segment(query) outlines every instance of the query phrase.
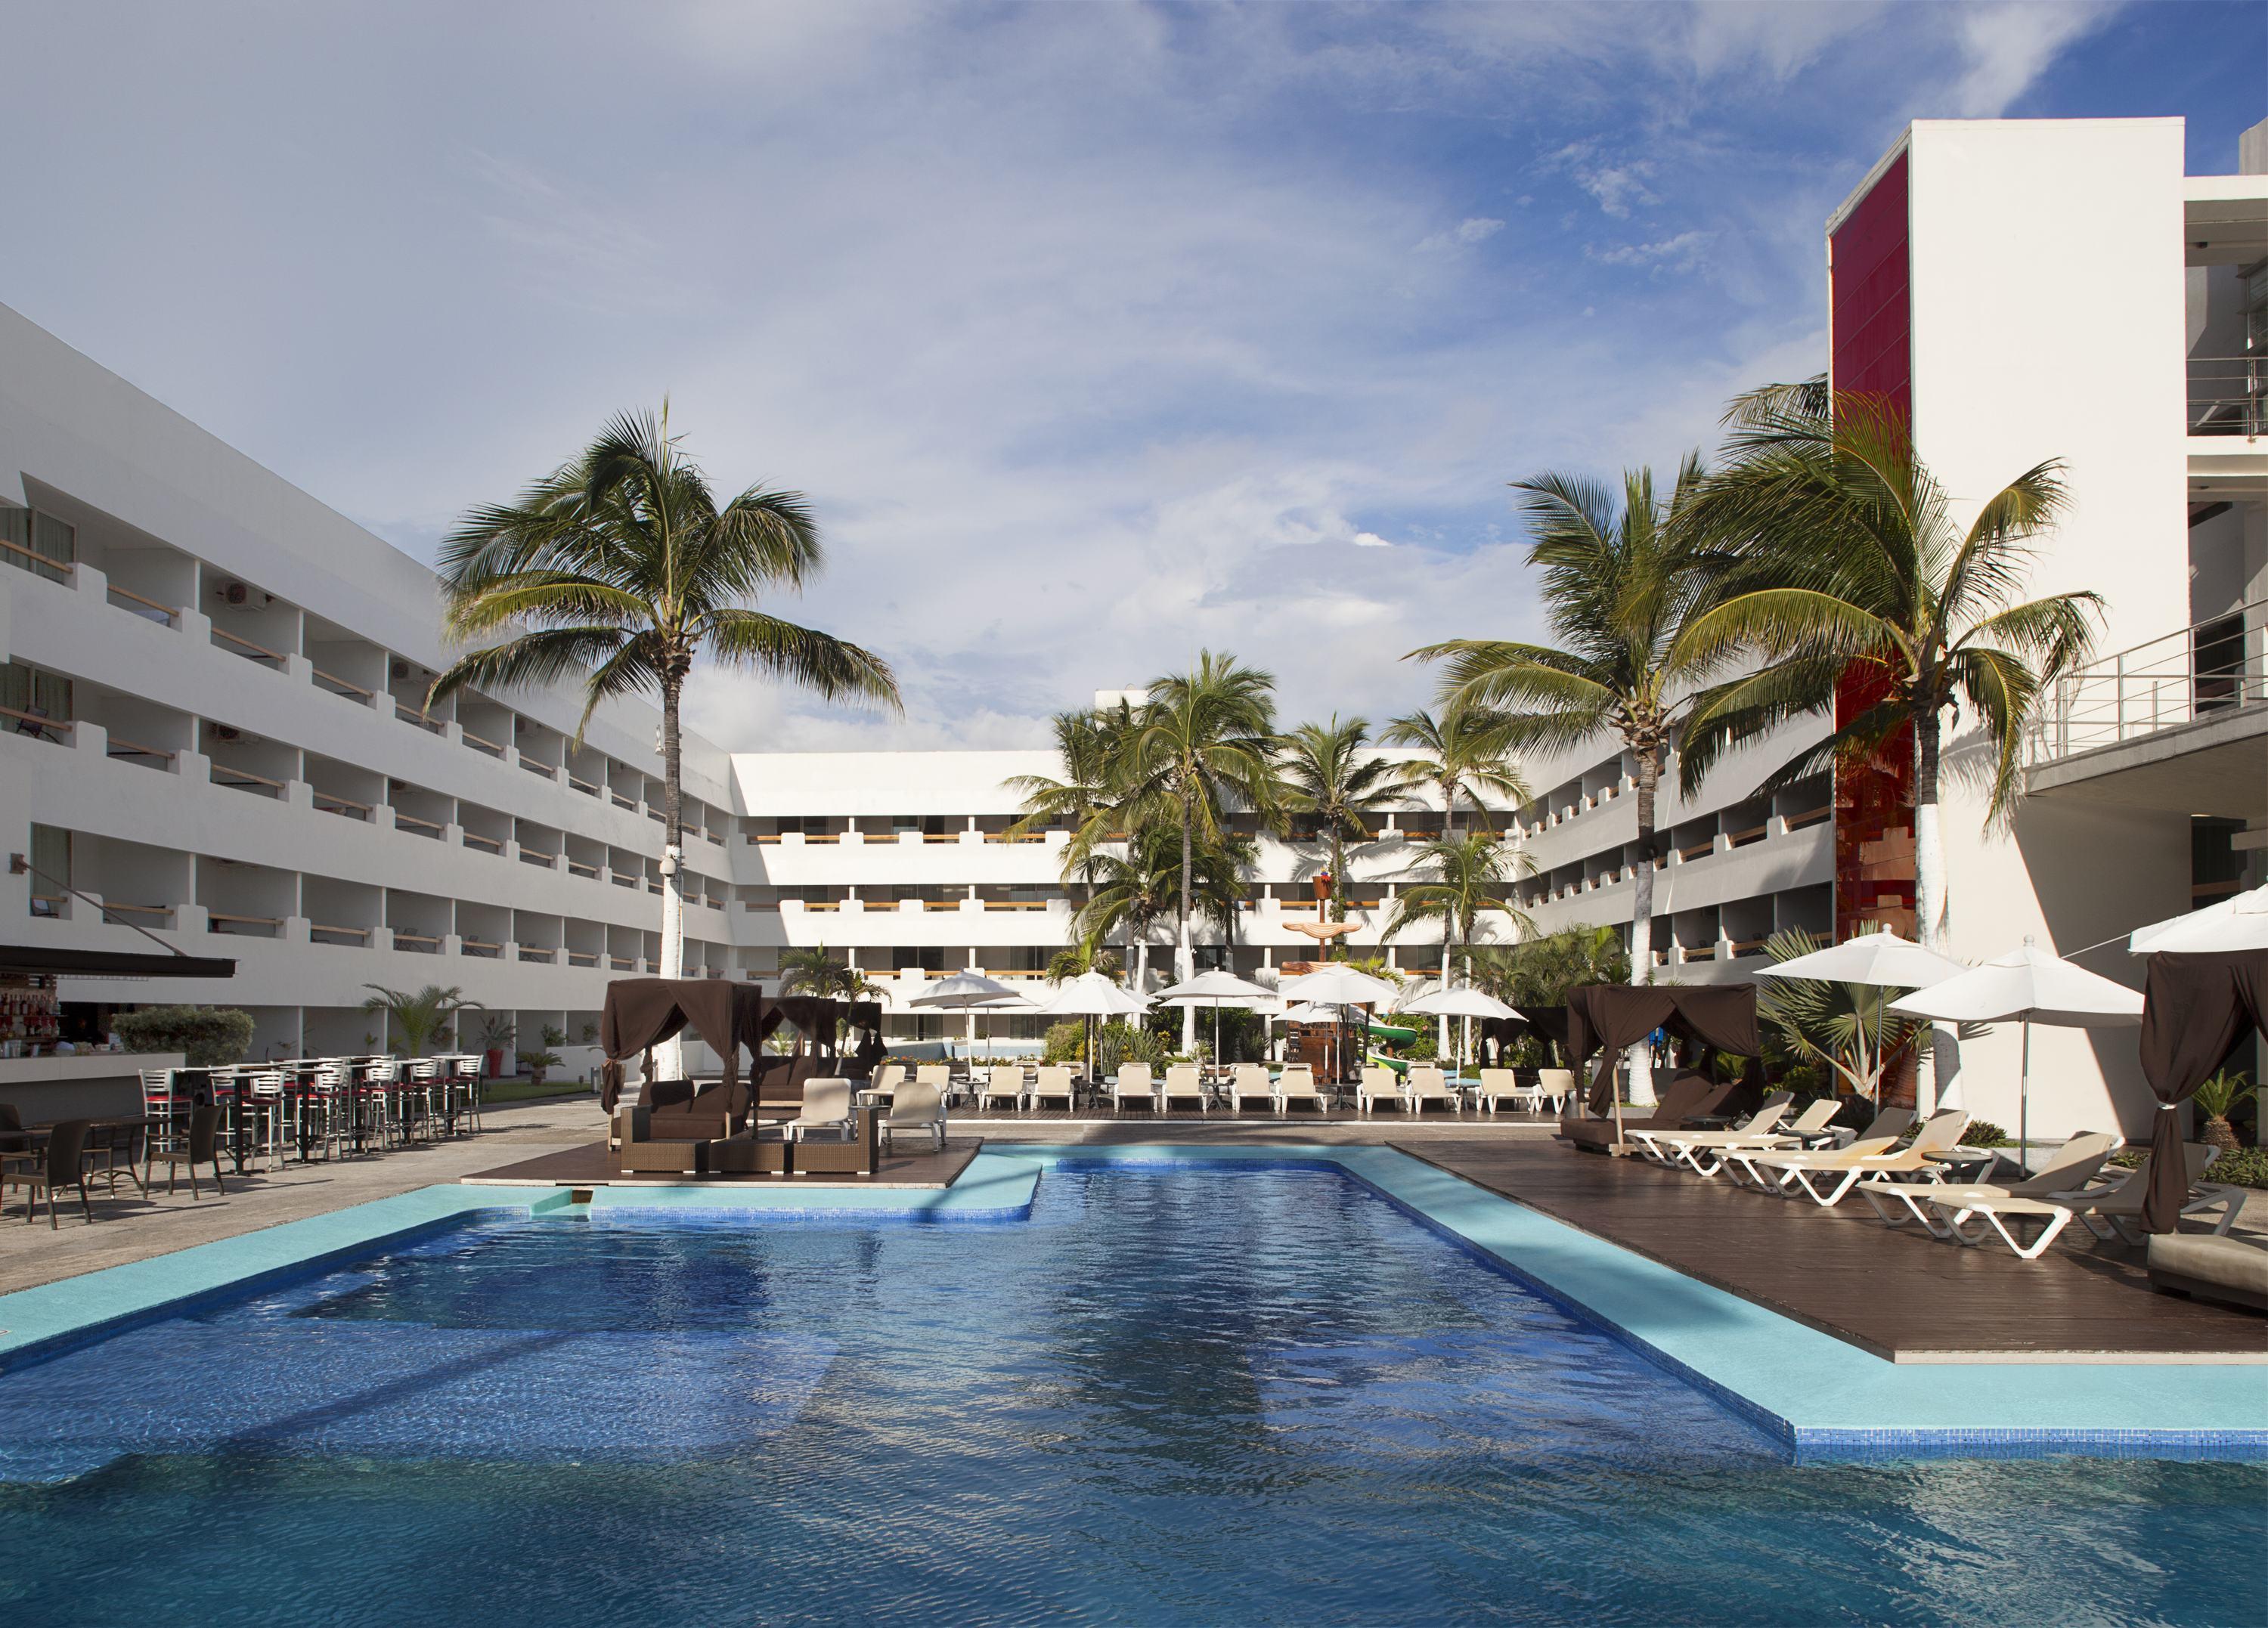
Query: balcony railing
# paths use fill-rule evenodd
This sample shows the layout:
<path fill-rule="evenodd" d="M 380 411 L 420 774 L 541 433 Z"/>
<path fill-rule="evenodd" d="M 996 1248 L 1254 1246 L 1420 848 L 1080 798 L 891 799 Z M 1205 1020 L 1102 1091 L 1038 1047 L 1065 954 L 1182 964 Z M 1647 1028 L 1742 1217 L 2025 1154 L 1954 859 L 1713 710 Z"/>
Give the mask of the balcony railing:
<path fill-rule="evenodd" d="M 2268 431 L 2268 352 L 2233 357 L 2191 357 L 2188 361 L 2188 433 L 2192 436 L 2240 436 L 2253 439 Z"/>
<path fill-rule="evenodd" d="M 2102 659 L 2057 681 L 2030 732 L 2027 761 L 2036 766 L 2268 701 L 2268 667 L 2264 667 L 2264 644 L 2268 644 L 2268 599 L 2263 599 Z"/>

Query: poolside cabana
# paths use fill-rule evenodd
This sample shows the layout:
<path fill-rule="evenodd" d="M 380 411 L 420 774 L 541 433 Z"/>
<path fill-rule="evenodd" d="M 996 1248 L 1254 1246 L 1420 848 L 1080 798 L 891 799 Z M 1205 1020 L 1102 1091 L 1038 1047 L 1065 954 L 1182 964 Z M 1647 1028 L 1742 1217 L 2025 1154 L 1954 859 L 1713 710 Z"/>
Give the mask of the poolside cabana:
<path fill-rule="evenodd" d="M 1657 1030 L 1748 1060 L 1740 1084 L 1711 1105 L 1735 1111 L 1762 1101 L 1762 1041 L 1756 1012 L 1756 986 L 1743 982 L 1712 986 L 1586 986 L 1569 992 L 1565 1010 L 1567 1054 L 1578 1076 L 1594 1051 L 1600 1057 L 1586 1104 L 1590 1117 L 1564 1119 L 1562 1134 L 1577 1144 L 1620 1150 L 1624 1143 L 1622 1106 L 1616 1087 L 1616 1062 L 1628 1047 L 1644 1041 Z M 1613 1122 L 1612 1144 L 1602 1141 L 1602 1120 Z"/>
<path fill-rule="evenodd" d="M 2146 1233 L 2175 1233 L 2187 1192 L 2177 1110 L 2221 1064 L 2249 1029 L 2268 1038 L 2268 949 L 2215 952 L 2154 952 L 2146 979 L 2140 1042 L 2142 1070 L 2161 1106 L 2153 1118 L 2150 1178 L 2139 1223 Z"/>

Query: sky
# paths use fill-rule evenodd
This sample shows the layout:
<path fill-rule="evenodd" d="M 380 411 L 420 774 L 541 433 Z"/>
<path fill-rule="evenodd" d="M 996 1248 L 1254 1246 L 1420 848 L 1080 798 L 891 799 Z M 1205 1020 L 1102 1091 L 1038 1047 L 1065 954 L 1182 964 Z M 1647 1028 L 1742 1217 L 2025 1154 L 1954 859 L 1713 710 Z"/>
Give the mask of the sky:
<path fill-rule="evenodd" d="M 828 539 L 826 576 L 772 609 L 876 649 L 900 674 L 903 715 L 844 711 L 744 676 L 704 672 L 687 700 L 691 725 L 733 751 L 1042 744 L 1049 715 L 1225 650 L 1276 674 L 1284 718 L 1392 717 L 1429 700 L 1430 675 L 1404 653 L 1432 640 L 1540 634 L 1510 482 L 1547 470 L 1611 475 L 1708 444 L 1731 392 L 1824 368 L 1823 221 L 1912 118 L 2185 115 L 2191 172 L 2233 171 L 2238 131 L 2268 114 L 2268 8 L 2257 4 L 343 4 L 0 0 L 9 59 L 10 231 L 0 234 L 0 299 L 410 554 L 427 559 L 468 507 L 507 499 L 627 409 L 659 407 L 719 488 L 762 483 L 806 494 Z"/>

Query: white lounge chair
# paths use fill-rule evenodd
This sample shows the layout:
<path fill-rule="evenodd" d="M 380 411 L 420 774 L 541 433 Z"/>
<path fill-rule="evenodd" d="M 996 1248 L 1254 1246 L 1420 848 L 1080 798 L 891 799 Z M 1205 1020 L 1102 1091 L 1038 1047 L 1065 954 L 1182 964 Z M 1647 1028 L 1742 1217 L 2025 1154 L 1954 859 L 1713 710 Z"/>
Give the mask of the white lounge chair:
<path fill-rule="evenodd" d="M 1946 1212 L 1945 1226 L 1957 1243 L 1974 1247 L 1996 1236 L 2022 1259 L 2036 1259 L 2076 1216 L 2101 1238 L 2120 1237 L 2138 1245 L 2147 1240 L 2138 1226 L 2146 1190 L 2149 1156 L 2111 1184 L 2041 1198 L 1950 1185 L 1929 1200 Z M 2242 1199 L 2242 1190 L 2200 1187 L 2197 1181 L 2218 1151 L 2200 1143 L 2183 1145 L 2189 1186 L 2180 1214 L 2188 1216 L 2222 1204 L 2225 1211 L 2214 1231 L 2224 1236 Z M 2021 1241 L 2010 1223 L 2025 1219 L 2043 1223 L 2029 1245 Z M 1972 1228 L 1964 1224 L 1977 1216 L 1984 1223 Z"/>
<path fill-rule="evenodd" d="M 1316 1083 L 1311 1066 L 1302 1064 L 1285 1067 L 1273 1086 L 1276 1113 L 1287 1117 L 1292 1106 L 1302 1104 L 1312 1106 L 1319 1115 L 1328 1112 L 1328 1099 Z"/>
<path fill-rule="evenodd" d="M 1573 1071 L 1566 1068 L 1542 1068 L 1537 1071 L 1538 1088 L 1543 1096 L 1549 1099 L 1551 1111 L 1556 1114 L 1562 1111 L 1565 1103 L 1576 1094 L 1576 1085 Z"/>
<path fill-rule="evenodd" d="M 1736 1185 L 1751 1186 L 1764 1192 L 1774 1192 L 1785 1178 L 1782 1170 L 1764 1170 L 1756 1162 L 1766 1155 L 1827 1155 L 1859 1152 L 1881 1153 L 1889 1151 L 1913 1124 L 1914 1115 L 1910 1109 L 1893 1107 L 1879 1109 L 1870 1123 L 1854 1137 L 1840 1140 L 1831 1147 L 1786 1148 L 1762 1150 L 1734 1147 L 1723 1149 L 1722 1172 Z M 1831 1133 L 1838 1138 L 1848 1137 L 1849 1133 Z"/>
<path fill-rule="evenodd" d="M 951 1065 L 944 1063 L 917 1065 L 915 1073 L 915 1081 L 934 1087 L 939 1094 L 940 1099 L 949 1104 L 956 1095 L 966 1095 L 965 1088 L 954 1081 Z"/>
<path fill-rule="evenodd" d="M 1130 1100 L 1137 1101 L 1154 1112 L 1159 1109 L 1158 1096 L 1150 1064 L 1126 1063 L 1120 1066 L 1110 1084 L 1110 1095 L 1114 1114 L 1122 1111 L 1123 1104 Z"/>
<path fill-rule="evenodd" d="M 1040 1067 L 1027 1098 L 1027 1107 L 1035 1110 L 1058 1100 L 1066 1112 L 1076 1109 L 1075 1071 L 1068 1066 L 1052 1065 Z"/>
<path fill-rule="evenodd" d="M 1403 1106 L 1410 1115 L 1421 1115 L 1429 1103 L 1446 1105 L 1462 1118 L 1462 1099 L 1448 1089 L 1445 1072 L 1438 1067 L 1413 1066 L 1404 1081 Z"/>
<path fill-rule="evenodd" d="M 1399 1104 L 1403 1099 L 1401 1086 L 1391 1069 L 1378 1066 L 1366 1066 L 1361 1068 L 1356 1091 L 1359 1113 L 1370 1115 L 1379 1102 Z"/>
<path fill-rule="evenodd" d="M 1798 1189 L 1822 1207 L 1832 1208 L 1862 1179 L 1875 1175 L 1925 1174 L 1942 1168 L 1932 1155 L 1950 1153 L 1969 1125 L 1969 1115 L 1958 1110 L 1945 1110 L 1929 1118 L 1905 1147 L 1860 1152 L 1861 1143 L 1845 1149 L 1811 1153 L 1737 1153 L 1732 1156 L 1747 1169 L 1779 1171 L 1773 1186 L 1783 1196 L 1790 1196 L 1791 1188 Z"/>
<path fill-rule="evenodd" d="M 976 1107 L 981 1111 L 992 1102 L 1005 1099 L 1012 1110 L 1022 1106 L 1025 1089 L 1023 1067 L 1021 1064 L 995 1064 L 990 1068 L 985 1083 L 975 1091 Z"/>
<path fill-rule="evenodd" d="M 805 1080 L 799 1114 L 786 1121 L 784 1128 L 787 1140 L 801 1141 L 815 1132 L 848 1139 L 852 1132 L 851 1100 L 852 1082 L 846 1078 L 814 1077 Z"/>
<path fill-rule="evenodd" d="M 1749 1123 L 1739 1129 L 1717 1132 L 1687 1131 L 1638 1131 L 1631 1133 L 1659 1151 L 1662 1162 L 1671 1167 L 1686 1169 L 1708 1180 L 1723 1171 L 1734 1151 L 1795 1151 L 1817 1145 L 1840 1106 L 1837 1097 L 1824 1096 L 1813 1101 L 1794 1121 L 1785 1120 L 1786 1104 L 1769 1104 Z"/>
<path fill-rule="evenodd" d="M 2038 1199 L 2086 1185 L 2122 1140 L 2110 1133 L 2088 1133 L 2072 1137 L 2058 1150 L 2051 1164 L 2036 1176 L 2013 1182 L 1954 1184 L 1933 1181 L 1904 1182 L 1879 1178 L 1862 1181 L 1858 1188 L 1886 1225 L 1896 1227 L 1915 1220 L 1933 1234 L 1945 1238 L 1955 1236 L 1937 1206 L 1957 1193 L 1964 1199 L 2024 1198 Z"/>
<path fill-rule="evenodd" d="M 1708 1138 L 1736 1144 L 1755 1140 L 1777 1127 L 1793 1099 L 1792 1093 L 1781 1091 L 1766 1099 L 1762 1107 L 1740 1126 L 1712 1131 L 1660 1130 L 1632 1127 L 1625 1134 L 1638 1145 L 1640 1155 L 1660 1164 L 1676 1163 L 1675 1157 L 1663 1143 L 1672 1136 L 1682 1140 Z"/>
<path fill-rule="evenodd" d="M 932 1083 L 917 1080 L 898 1089 L 888 1111 L 879 1121 L 880 1140 L 885 1148 L 893 1148 L 898 1133 L 933 1134 L 938 1151 L 943 1151 L 946 1131 L 946 1112 L 942 1093 Z"/>
<path fill-rule="evenodd" d="M 1233 1114 L 1240 1114 L 1246 1102 L 1252 1101 L 1274 1108 L 1276 1095 L 1265 1066 L 1247 1063 L 1236 1066 L 1224 1095 Z"/>
<path fill-rule="evenodd" d="M 1517 1111 L 1541 1112 L 1544 1095 L 1539 1084 L 1521 1084 L 1516 1071 L 1507 1068 L 1484 1068 L 1479 1071 L 1478 1104 L 1491 1115 L 1497 1113 L 1502 1102 L 1511 1101 Z"/>
<path fill-rule="evenodd" d="M 1171 1111 L 1176 1103 L 1195 1104 L 1202 1114 L 1208 1111 L 1200 1067 L 1197 1064 L 1174 1064 L 1167 1067 L 1159 1101 L 1160 1112 Z"/>
<path fill-rule="evenodd" d="M 904 1064 L 886 1063 L 877 1068 L 865 1094 L 866 1101 L 879 1107 L 885 1107 L 891 1102 L 894 1092 L 907 1080 L 908 1071 Z"/>

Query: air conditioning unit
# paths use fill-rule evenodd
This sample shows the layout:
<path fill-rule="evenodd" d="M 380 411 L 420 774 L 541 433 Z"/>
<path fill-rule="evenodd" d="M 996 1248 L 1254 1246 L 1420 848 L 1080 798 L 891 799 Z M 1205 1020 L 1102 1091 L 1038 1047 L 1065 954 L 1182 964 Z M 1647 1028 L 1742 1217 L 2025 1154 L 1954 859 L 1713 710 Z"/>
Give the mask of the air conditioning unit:
<path fill-rule="evenodd" d="M 215 739 L 225 742 L 235 742 L 241 738 L 241 732 L 237 727 L 217 723 L 212 726 L 212 734 Z"/>
<path fill-rule="evenodd" d="M 229 582 L 225 584 L 221 590 L 221 597 L 231 606 L 241 606 L 248 602 L 250 591 L 247 584 L 240 582 Z"/>
<path fill-rule="evenodd" d="M 396 680 L 405 679 L 410 675 L 410 669 L 409 664 L 401 660 L 394 660 L 390 666 L 390 673 L 392 678 Z"/>

